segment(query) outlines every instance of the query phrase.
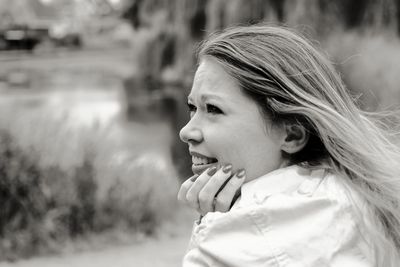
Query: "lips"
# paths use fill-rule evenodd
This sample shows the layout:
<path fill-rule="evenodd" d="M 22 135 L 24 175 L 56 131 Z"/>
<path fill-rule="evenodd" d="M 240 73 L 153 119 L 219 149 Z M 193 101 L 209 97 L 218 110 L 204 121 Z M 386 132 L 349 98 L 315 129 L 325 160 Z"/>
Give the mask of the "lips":
<path fill-rule="evenodd" d="M 192 170 L 194 174 L 198 174 L 199 175 L 207 169 L 218 164 L 218 160 L 215 158 L 208 157 L 199 153 L 195 152 L 190 152 L 190 153 L 192 157 Z"/>

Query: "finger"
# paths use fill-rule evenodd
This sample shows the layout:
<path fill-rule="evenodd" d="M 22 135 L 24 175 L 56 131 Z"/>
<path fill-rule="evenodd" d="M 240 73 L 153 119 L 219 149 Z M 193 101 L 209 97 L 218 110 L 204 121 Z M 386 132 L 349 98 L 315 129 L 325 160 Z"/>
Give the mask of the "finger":
<path fill-rule="evenodd" d="M 213 202 L 218 192 L 223 186 L 232 174 L 232 166 L 233 165 L 229 164 L 218 170 L 204 186 L 199 193 L 199 204 L 200 210 L 204 213 L 210 212 L 214 211 L 214 207 Z"/>
<path fill-rule="evenodd" d="M 238 195 L 240 192 L 240 188 L 242 185 L 245 179 L 245 171 L 242 169 L 235 173 L 232 177 L 218 194 L 215 200 L 215 211 L 224 212 L 228 212 L 231 207 L 233 203 L 237 199 Z"/>
<path fill-rule="evenodd" d="M 187 193 L 190 188 L 193 184 L 196 179 L 197 179 L 198 175 L 196 174 L 194 175 L 186 180 L 187 181 L 183 182 L 180 188 L 177 196 L 178 200 L 179 201 L 185 204 L 187 204 L 186 201 L 187 201 L 186 196 Z"/>
<path fill-rule="evenodd" d="M 188 205 L 192 207 L 192 208 L 199 209 L 199 199 L 198 197 L 200 192 L 204 186 L 208 181 L 212 175 L 214 175 L 217 169 L 217 167 L 215 166 L 208 169 L 201 174 L 200 175 L 192 185 L 187 192 L 185 197 L 188 204 Z"/>

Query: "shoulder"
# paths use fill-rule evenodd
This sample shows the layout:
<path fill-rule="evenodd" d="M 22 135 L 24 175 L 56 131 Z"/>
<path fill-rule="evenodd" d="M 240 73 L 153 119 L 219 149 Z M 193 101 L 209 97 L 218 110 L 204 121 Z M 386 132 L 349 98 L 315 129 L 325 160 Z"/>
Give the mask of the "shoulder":
<path fill-rule="evenodd" d="M 269 228 L 287 223 L 291 225 L 299 223 L 305 225 L 298 225 L 306 227 L 307 224 L 323 226 L 326 228 L 331 226 L 336 229 L 344 225 L 349 227 L 358 223 L 359 219 L 359 214 L 366 208 L 366 203 L 362 197 L 354 190 L 349 185 L 346 180 L 347 178 L 334 173 L 325 169 L 318 169 L 310 172 L 298 186 L 292 190 L 288 192 L 274 194 L 263 198 L 255 199 L 255 214 L 260 213 L 264 215 L 262 221 L 268 221 Z"/>
<path fill-rule="evenodd" d="M 311 227 L 309 225 L 320 226 L 321 233 L 331 227 L 338 229 L 342 225 L 354 225 L 357 221 L 357 208 L 360 204 L 361 198 L 357 197 L 357 194 L 347 187 L 342 177 L 324 170 L 314 170 L 309 175 L 305 176 L 303 181 L 295 188 L 288 192 L 278 193 L 264 197 L 254 196 L 254 205 L 248 207 L 248 213 L 256 224 L 261 225 L 264 230 L 269 233 L 275 229 L 280 236 L 284 232 L 288 231 L 288 235 L 292 235 L 295 226 L 303 230 Z M 317 233 L 319 230 L 314 228 L 312 232 Z M 305 235 L 312 234 L 304 231 Z M 284 229 L 286 225 L 289 229 Z"/>
<path fill-rule="evenodd" d="M 298 186 L 287 192 L 273 194 L 264 198 L 254 199 L 254 204 L 232 212 L 231 216 L 236 214 L 235 224 L 241 221 L 247 221 L 238 230 L 248 236 L 252 235 L 263 241 L 273 249 L 276 258 L 284 259 L 288 262 L 295 262 L 299 261 L 306 262 L 311 266 L 325 265 L 335 261 L 339 261 L 346 258 L 351 259 L 353 264 L 368 262 L 366 258 L 370 251 L 366 244 L 360 221 L 363 215 L 362 209 L 365 205 L 363 199 L 354 191 L 346 185 L 346 178 L 323 169 L 311 171 Z"/>
<path fill-rule="evenodd" d="M 369 266 L 369 255 L 371 251 L 366 241 L 361 220 L 367 219 L 363 212 L 366 207 L 366 203 L 361 196 L 346 183 L 347 178 L 324 170 L 316 170 L 317 173 L 312 173 L 301 183 L 297 189 L 289 193 L 272 195 L 259 204 L 257 211 L 252 215 L 254 223 L 261 228 L 265 237 L 273 242 L 274 246 L 286 256 L 288 261 L 294 262 L 299 261 L 306 262 L 311 266 L 320 266 L 330 265 L 334 262 L 352 265 Z"/>
<path fill-rule="evenodd" d="M 310 170 L 306 170 L 299 168 L 292 168 L 272 177 L 267 178 L 280 186 L 271 191 L 272 184 L 264 183 L 260 183 L 256 184 L 257 189 L 248 190 L 245 197 L 239 201 L 238 205 L 235 205 L 234 209 L 242 209 L 259 210 L 264 214 L 271 216 L 281 214 L 291 213 L 294 219 L 310 215 L 315 214 L 319 211 L 339 211 L 352 213 L 365 206 L 365 201 L 348 183 L 348 178 L 335 173 L 328 169 L 322 168 Z M 285 182 L 290 179 L 289 183 Z"/>
<path fill-rule="evenodd" d="M 236 254 L 243 256 L 249 253 L 260 258 L 277 261 L 284 266 L 292 266 L 288 263 L 305 262 L 307 266 L 322 266 L 337 262 L 360 264 L 360 266 L 368 266 L 367 256 L 370 251 L 363 237 L 359 221 L 359 207 L 364 205 L 361 198 L 343 182 L 344 177 L 322 170 L 316 170 L 307 175 L 298 186 L 282 193 L 276 193 L 266 196 L 254 194 L 252 202 L 248 202 L 246 206 L 238 207 L 227 213 L 210 213 L 203 220 L 197 230 L 199 245 L 214 252 L 223 253 L 228 248 Z"/>
<path fill-rule="evenodd" d="M 238 205 L 235 205 L 231 211 L 227 213 L 222 213 L 216 212 L 207 214 L 203 220 L 202 224 L 204 228 L 215 228 L 219 231 L 226 229 L 239 229 L 243 228 L 247 230 L 253 225 L 256 225 L 256 229 L 267 232 L 276 228 L 281 231 L 286 224 L 291 227 L 295 224 L 305 223 L 304 228 L 309 223 L 319 225 L 325 224 L 326 227 L 331 224 L 337 228 L 347 220 L 347 225 L 356 224 L 359 219 L 358 215 L 364 211 L 366 207 L 366 202 L 358 193 L 349 186 L 345 179 L 348 179 L 325 169 L 318 169 L 309 172 L 307 175 L 302 175 L 301 179 L 296 178 L 297 184 L 292 183 L 288 190 L 267 194 L 262 190 L 258 190 L 246 197 L 245 201 L 239 200 Z"/>

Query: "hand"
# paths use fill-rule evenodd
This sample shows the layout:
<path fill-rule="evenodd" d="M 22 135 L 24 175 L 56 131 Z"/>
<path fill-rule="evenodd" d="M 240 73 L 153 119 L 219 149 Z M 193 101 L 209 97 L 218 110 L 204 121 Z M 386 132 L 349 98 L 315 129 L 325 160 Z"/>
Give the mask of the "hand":
<path fill-rule="evenodd" d="M 232 165 L 228 164 L 217 170 L 217 167 L 212 167 L 203 172 L 200 176 L 195 175 L 185 181 L 180 188 L 178 195 L 178 200 L 197 210 L 203 216 L 207 213 L 216 211 L 223 212 L 227 212 L 236 199 L 245 178 L 245 171 L 242 169 L 232 175 Z"/>

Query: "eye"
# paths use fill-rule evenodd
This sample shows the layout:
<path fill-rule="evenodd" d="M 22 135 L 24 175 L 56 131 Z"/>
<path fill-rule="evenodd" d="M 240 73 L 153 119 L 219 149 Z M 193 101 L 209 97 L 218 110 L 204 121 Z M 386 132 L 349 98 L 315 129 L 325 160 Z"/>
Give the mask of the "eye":
<path fill-rule="evenodd" d="M 206 108 L 208 113 L 217 114 L 223 114 L 222 110 L 214 105 L 210 104 L 206 104 Z"/>
<path fill-rule="evenodd" d="M 187 103 L 190 114 L 192 117 L 192 113 L 193 115 L 195 113 L 197 109 L 196 106 L 190 103 Z"/>

